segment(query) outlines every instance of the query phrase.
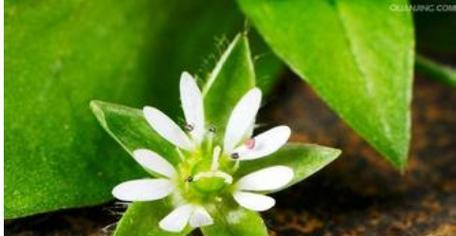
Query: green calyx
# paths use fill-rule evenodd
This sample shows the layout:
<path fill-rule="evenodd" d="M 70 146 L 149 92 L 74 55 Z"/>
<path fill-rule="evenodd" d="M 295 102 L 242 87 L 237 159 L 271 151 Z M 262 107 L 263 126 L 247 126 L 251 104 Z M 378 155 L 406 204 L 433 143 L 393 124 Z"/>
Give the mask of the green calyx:
<path fill-rule="evenodd" d="M 233 188 L 234 184 L 233 176 L 237 169 L 238 163 L 230 157 L 230 155 L 223 153 L 221 147 L 213 144 L 213 134 L 210 134 L 208 138 L 201 144 L 199 148 L 191 152 L 181 153 L 182 162 L 178 166 L 178 178 L 174 181 L 178 181 L 177 185 L 179 194 L 185 201 L 194 203 L 203 204 L 217 202 L 230 194 Z"/>

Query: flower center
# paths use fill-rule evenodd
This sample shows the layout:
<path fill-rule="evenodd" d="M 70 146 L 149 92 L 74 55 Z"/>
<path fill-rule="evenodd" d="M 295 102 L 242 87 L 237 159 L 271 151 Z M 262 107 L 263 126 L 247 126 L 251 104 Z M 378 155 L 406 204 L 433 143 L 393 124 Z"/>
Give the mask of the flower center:
<path fill-rule="evenodd" d="M 195 182 L 195 187 L 200 191 L 208 193 L 209 192 L 214 193 L 212 192 L 217 192 L 223 189 L 227 185 L 232 184 L 233 180 L 232 176 L 225 172 L 219 169 L 220 165 L 219 164 L 219 160 L 221 153 L 221 148 L 218 146 L 216 146 L 213 151 L 212 159 L 209 170 L 207 170 L 207 165 L 197 165 L 196 171 L 197 173 L 193 179 Z"/>
<path fill-rule="evenodd" d="M 216 193 L 221 191 L 227 184 L 227 183 L 222 175 L 215 175 L 215 173 L 210 173 L 204 172 L 197 175 L 196 175 L 193 186 L 199 191 L 205 193 Z"/>

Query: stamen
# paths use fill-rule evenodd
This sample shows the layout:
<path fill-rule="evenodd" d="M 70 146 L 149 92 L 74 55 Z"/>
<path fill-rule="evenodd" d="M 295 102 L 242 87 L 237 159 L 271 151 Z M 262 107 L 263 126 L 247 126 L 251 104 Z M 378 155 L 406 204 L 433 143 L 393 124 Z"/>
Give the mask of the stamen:
<path fill-rule="evenodd" d="M 179 156 L 182 161 L 186 158 L 185 157 L 181 150 L 177 147 L 175 148 Z"/>
<path fill-rule="evenodd" d="M 192 176 L 188 176 L 185 180 L 185 182 L 193 182 L 194 178 Z"/>
<path fill-rule="evenodd" d="M 223 178 L 225 183 L 228 184 L 232 184 L 233 180 L 232 176 L 222 171 L 218 171 L 214 173 L 214 176 L 217 177 Z"/>
<path fill-rule="evenodd" d="M 239 157 L 239 153 L 233 153 L 230 155 L 232 159 L 237 160 Z"/>
<path fill-rule="evenodd" d="M 212 161 L 211 166 L 211 171 L 216 171 L 218 169 L 219 165 L 218 161 L 220 156 L 221 150 L 220 146 L 217 146 L 214 148 Z"/>
<path fill-rule="evenodd" d="M 194 130 L 194 125 L 193 125 L 189 123 L 188 123 L 184 125 L 184 130 L 188 132 L 190 132 Z"/>
<path fill-rule="evenodd" d="M 251 150 L 255 147 L 256 141 L 255 143 L 255 139 L 251 138 L 249 140 L 248 138 L 245 142 L 245 147 L 246 145 L 247 149 Z"/>
<path fill-rule="evenodd" d="M 196 181 L 197 181 L 203 178 L 211 178 L 215 177 L 222 178 L 226 184 L 232 184 L 233 180 L 233 177 L 230 175 L 222 171 L 211 171 L 207 172 L 203 172 L 196 174 L 193 180 Z"/>
<path fill-rule="evenodd" d="M 208 131 L 212 133 L 216 133 L 216 127 L 214 125 L 210 125 L 208 129 Z"/>
<path fill-rule="evenodd" d="M 240 163 L 240 160 L 239 159 L 235 161 L 235 164 L 232 169 L 235 173 L 239 167 Z"/>

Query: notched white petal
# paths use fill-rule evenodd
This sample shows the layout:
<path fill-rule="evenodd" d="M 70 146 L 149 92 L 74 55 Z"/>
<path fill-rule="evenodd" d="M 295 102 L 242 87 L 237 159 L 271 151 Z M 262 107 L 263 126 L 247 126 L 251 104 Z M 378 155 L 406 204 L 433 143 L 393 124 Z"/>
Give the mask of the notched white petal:
<path fill-rule="evenodd" d="M 173 144 L 183 149 L 188 150 L 192 150 L 195 148 L 193 143 L 191 142 L 189 138 L 181 128 L 173 121 L 167 116 L 156 108 L 146 106 L 143 108 L 143 112 L 146 119 L 150 126 L 159 134 L 164 138 Z"/>
<path fill-rule="evenodd" d="M 284 166 L 273 166 L 256 171 L 245 176 L 240 179 L 237 183 L 237 187 L 239 190 L 258 191 L 267 191 L 276 190 L 281 188 L 287 185 L 293 178 L 294 173 L 292 169 L 288 167 Z"/>
<path fill-rule="evenodd" d="M 236 192 L 232 194 L 234 198 L 238 204 L 245 208 L 255 211 L 263 211 L 267 210 L 271 208 L 275 205 L 275 200 L 271 197 L 265 195 L 247 192 Z"/>
<path fill-rule="evenodd" d="M 224 139 L 224 149 L 225 153 L 231 153 L 250 129 L 254 123 L 256 115 L 259 109 L 261 102 L 261 90 L 257 88 L 253 88 L 244 95 L 236 105 L 233 110 L 230 116 L 226 129 Z"/>
<path fill-rule="evenodd" d="M 189 222 L 191 226 L 195 228 L 209 225 L 213 224 L 213 220 L 212 218 L 207 211 L 207 210 L 202 207 L 195 207 L 195 208 Z"/>
<path fill-rule="evenodd" d="M 113 196 L 118 199 L 125 201 L 151 201 L 164 198 L 170 194 L 174 190 L 174 186 L 170 180 L 164 179 L 141 179 L 137 180 L 127 181 L 116 186 L 112 191 Z"/>
<path fill-rule="evenodd" d="M 196 83 L 195 79 L 187 72 L 183 72 L 181 76 L 180 85 L 180 91 L 181 101 L 185 117 L 187 124 L 192 125 L 193 129 L 190 133 L 197 144 L 201 143 L 203 139 L 205 131 L 204 122 L 205 124 L 204 117 L 203 99 L 202 94 Z"/>
<path fill-rule="evenodd" d="M 144 168 L 147 170 L 163 175 L 169 178 L 173 178 L 176 174 L 176 171 L 174 167 L 164 158 L 158 154 L 150 150 L 144 149 L 138 149 L 133 152 L 134 159 Z"/>
<path fill-rule="evenodd" d="M 277 126 L 258 135 L 253 138 L 254 142 L 253 147 L 246 144 L 243 144 L 234 150 L 233 152 L 239 154 L 239 160 L 251 160 L 256 159 L 267 156 L 275 152 L 283 146 L 288 140 L 290 136 L 291 132 L 290 128 L 287 126 Z"/>
<path fill-rule="evenodd" d="M 190 205 L 191 204 L 187 204 L 179 207 L 175 209 L 160 221 L 159 224 L 160 228 L 161 228 L 166 231 L 173 232 L 180 232 L 184 229 L 188 222 L 191 216 L 194 209 L 194 206 Z"/>

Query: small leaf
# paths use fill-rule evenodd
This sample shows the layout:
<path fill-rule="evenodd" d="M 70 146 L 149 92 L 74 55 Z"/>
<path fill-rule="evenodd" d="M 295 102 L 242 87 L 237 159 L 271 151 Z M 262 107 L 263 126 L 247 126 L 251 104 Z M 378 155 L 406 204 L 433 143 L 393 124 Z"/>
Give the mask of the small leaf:
<path fill-rule="evenodd" d="M 121 105 L 98 101 L 93 101 L 89 104 L 92 110 L 102 127 L 131 155 L 134 150 L 142 148 L 151 150 L 157 153 L 174 164 L 179 163 L 179 157 L 175 147 L 170 143 L 164 139 L 152 129 L 145 119 L 142 110 L 136 109 Z"/>
<path fill-rule="evenodd" d="M 267 229 L 261 217 L 258 213 L 250 211 L 240 207 L 236 207 L 232 209 L 226 208 L 217 208 L 215 212 L 211 212 L 214 218 L 215 224 L 205 227 L 201 228 L 203 235 L 208 236 L 267 236 Z"/>
<path fill-rule="evenodd" d="M 255 86 L 255 74 L 247 38 L 245 35 L 237 35 L 221 57 L 214 69 L 211 73 L 203 90 L 205 111 L 207 122 L 217 128 L 217 137 L 223 137 L 225 127 L 232 110 L 241 97 L 249 90 Z"/>
<path fill-rule="evenodd" d="M 309 84 L 348 124 L 398 168 L 402 169 L 406 166 L 410 137 L 410 109 L 414 55 L 414 39 L 412 19 L 410 11 L 394 12 L 390 5 L 407 5 L 409 1 L 403 0 L 356 1 L 344 0 L 271 1 L 265 0 L 237 0 L 241 7 L 268 44 L 289 67 Z"/>
<path fill-rule="evenodd" d="M 264 168 L 276 165 L 282 165 L 290 167 L 294 170 L 294 179 L 285 187 L 283 189 L 301 181 L 327 165 L 334 160 L 340 155 L 341 151 L 337 149 L 311 144 L 288 143 L 278 151 L 270 156 L 259 159 L 248 161 L 244 161 L 240 163 L 240 168 L 236 174 L 240 177 Z M 279 189 L 273 192 L 281 191 Z"/>
<path fill-rule="evenodd" d="M 144 202 L 136 202 L 129 205 L 127 210 L 117 225 L 114 236 L 180 236 L 187 235 L 191 230 L 188 226 L 183 232 L 177 233 L 173 233 L 162 230 L 159 226 L 159 222 L 174 209 L 168 201 L 164 200 L 158 200 L 160 201 Z"/>

